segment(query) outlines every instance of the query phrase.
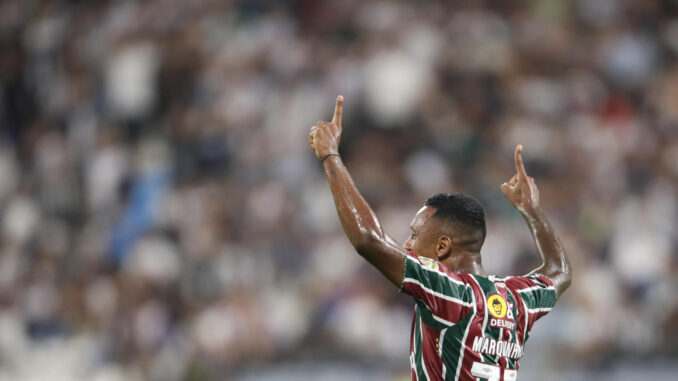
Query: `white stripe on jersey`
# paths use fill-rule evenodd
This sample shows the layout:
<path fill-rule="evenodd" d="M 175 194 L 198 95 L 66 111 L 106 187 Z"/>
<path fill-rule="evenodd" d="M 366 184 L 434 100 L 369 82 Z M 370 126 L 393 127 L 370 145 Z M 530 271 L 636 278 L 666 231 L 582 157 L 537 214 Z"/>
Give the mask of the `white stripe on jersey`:
<path fill-rule="evenodd" d="M 538 290 L 555 290 L 555 287 L 551 286 L 545 287 L 537 286 L 534 286 L 523 289 L 515 290 L 516 292 L 523 293 Z"/>
<path fill-rule="evenodd" d="M 528 313 L 533 313 L 548 312 L 552 310 L 552 308 L 537 308 L 531 309 L 529 308 L 527 309 Z"/>
<path fill-rule="evenodd" d="M 430 381 L 430 377 L 426 368 L 425 364 L 425 360 L 422 353 L 421 365 L 427 380 Z M 421 317 L 419 317 L 420 337 L 423 345 L 424 338 L 423 333 L 423 323 L 421 319 Z"/>
<path fill-rule="evenodd" d="M 444 344 L 444 339 L 447 329 L 446 327 L 445 329 L 441 330 L 439 336 L 439 340 L 438 344 L 439 348 L 438 349 L 438 353 L 441 359 L 442 367 L 442 371 L 441 371 L 443 381 L 445 378 L 446 372 L 446 368 L 444 359 L 442 357 L 443 350 Z"/>

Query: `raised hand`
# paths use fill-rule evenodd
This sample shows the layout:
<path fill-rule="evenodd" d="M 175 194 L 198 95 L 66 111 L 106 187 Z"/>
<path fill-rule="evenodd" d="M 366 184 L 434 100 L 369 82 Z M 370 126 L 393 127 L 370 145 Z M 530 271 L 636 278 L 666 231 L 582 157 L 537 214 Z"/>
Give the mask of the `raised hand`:
<path fill-rule="evenodd" d="M 515 152 L 515 162 L 517 173 L 507 182 L 502 184 L 500 188 L 511 204 L 515 206 L 519 211 L 525 215 L 532 215 L 539 211 L 539 191 L 535 183 L 533 178 L 527 175 L 524 168 L 521 154 L 523 149 L 522 145 L 517 145 Z"/>
<path fill-rule="evenodd" d="M 331 122 L 319 121 L 316 125 L 312 126 L 309 135 L 309 144 L 319 159 L 322 159 L 329 155 L 333 154 L 338 155 L 338 148 L 340 141 L 342 129 L 341 120 L 342 122 L 343 95 L 337 97 L 334 114 L 333 118 Z"/>

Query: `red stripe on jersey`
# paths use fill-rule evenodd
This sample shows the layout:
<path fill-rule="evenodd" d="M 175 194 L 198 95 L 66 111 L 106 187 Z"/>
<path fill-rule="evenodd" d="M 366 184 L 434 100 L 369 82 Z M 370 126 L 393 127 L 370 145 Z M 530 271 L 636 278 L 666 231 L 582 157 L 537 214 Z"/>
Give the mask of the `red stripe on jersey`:
<path fill-rule="evenodd" d="M 531 327 L 528 321 L 529 315 L 527 311 L 527 307 L 522 299 L 518 293 L 513 291 L 516 289 L 511 285 L 511 280 L 507 280 L 506 283 L 508 287 L 508 290 L 512 295 L 517 304 L 516 308 L 518 312 L 516 316 L 516 330 L 517 342 L 523 345 L 525 341 L 526 327 Z"/>
<path fill-rule="evenodd" d="M 535 322 L 540 318 L 544 316 L 549 312 L 547 311 L 538 311 L 540 312 L 534 311 L 528 311 L 528 321 L 529 319 L 528 331 L 531 330 Z"/>

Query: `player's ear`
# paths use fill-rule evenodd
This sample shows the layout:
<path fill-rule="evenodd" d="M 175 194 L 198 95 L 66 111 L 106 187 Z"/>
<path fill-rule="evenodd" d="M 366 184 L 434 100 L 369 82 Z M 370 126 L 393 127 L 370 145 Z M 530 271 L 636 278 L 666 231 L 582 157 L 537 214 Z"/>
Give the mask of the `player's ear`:
<path fill-rule="evenodd" d="M 445 260 L 451 253 L 452 246 L 450 237 L 444 235 L 439 238 L 436 247 L 436 253 L 439 261 Z"/>

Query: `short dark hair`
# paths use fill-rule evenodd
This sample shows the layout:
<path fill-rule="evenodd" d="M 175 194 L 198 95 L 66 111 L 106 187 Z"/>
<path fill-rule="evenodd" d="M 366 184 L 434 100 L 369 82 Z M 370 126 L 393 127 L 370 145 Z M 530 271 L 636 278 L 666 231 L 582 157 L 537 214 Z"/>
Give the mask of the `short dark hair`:
<path fill-rule="evenodd" d="M 479 201 L 470 196 L 459 193 L 437 193 L 425 200 L 425 206 L 433 207 L 436 211 L 432 216 L 455 225 L 461 225 L 465 231 L 477 237 L 481 246 L 486 234 L 485 216 L 483 208 Z"/>

